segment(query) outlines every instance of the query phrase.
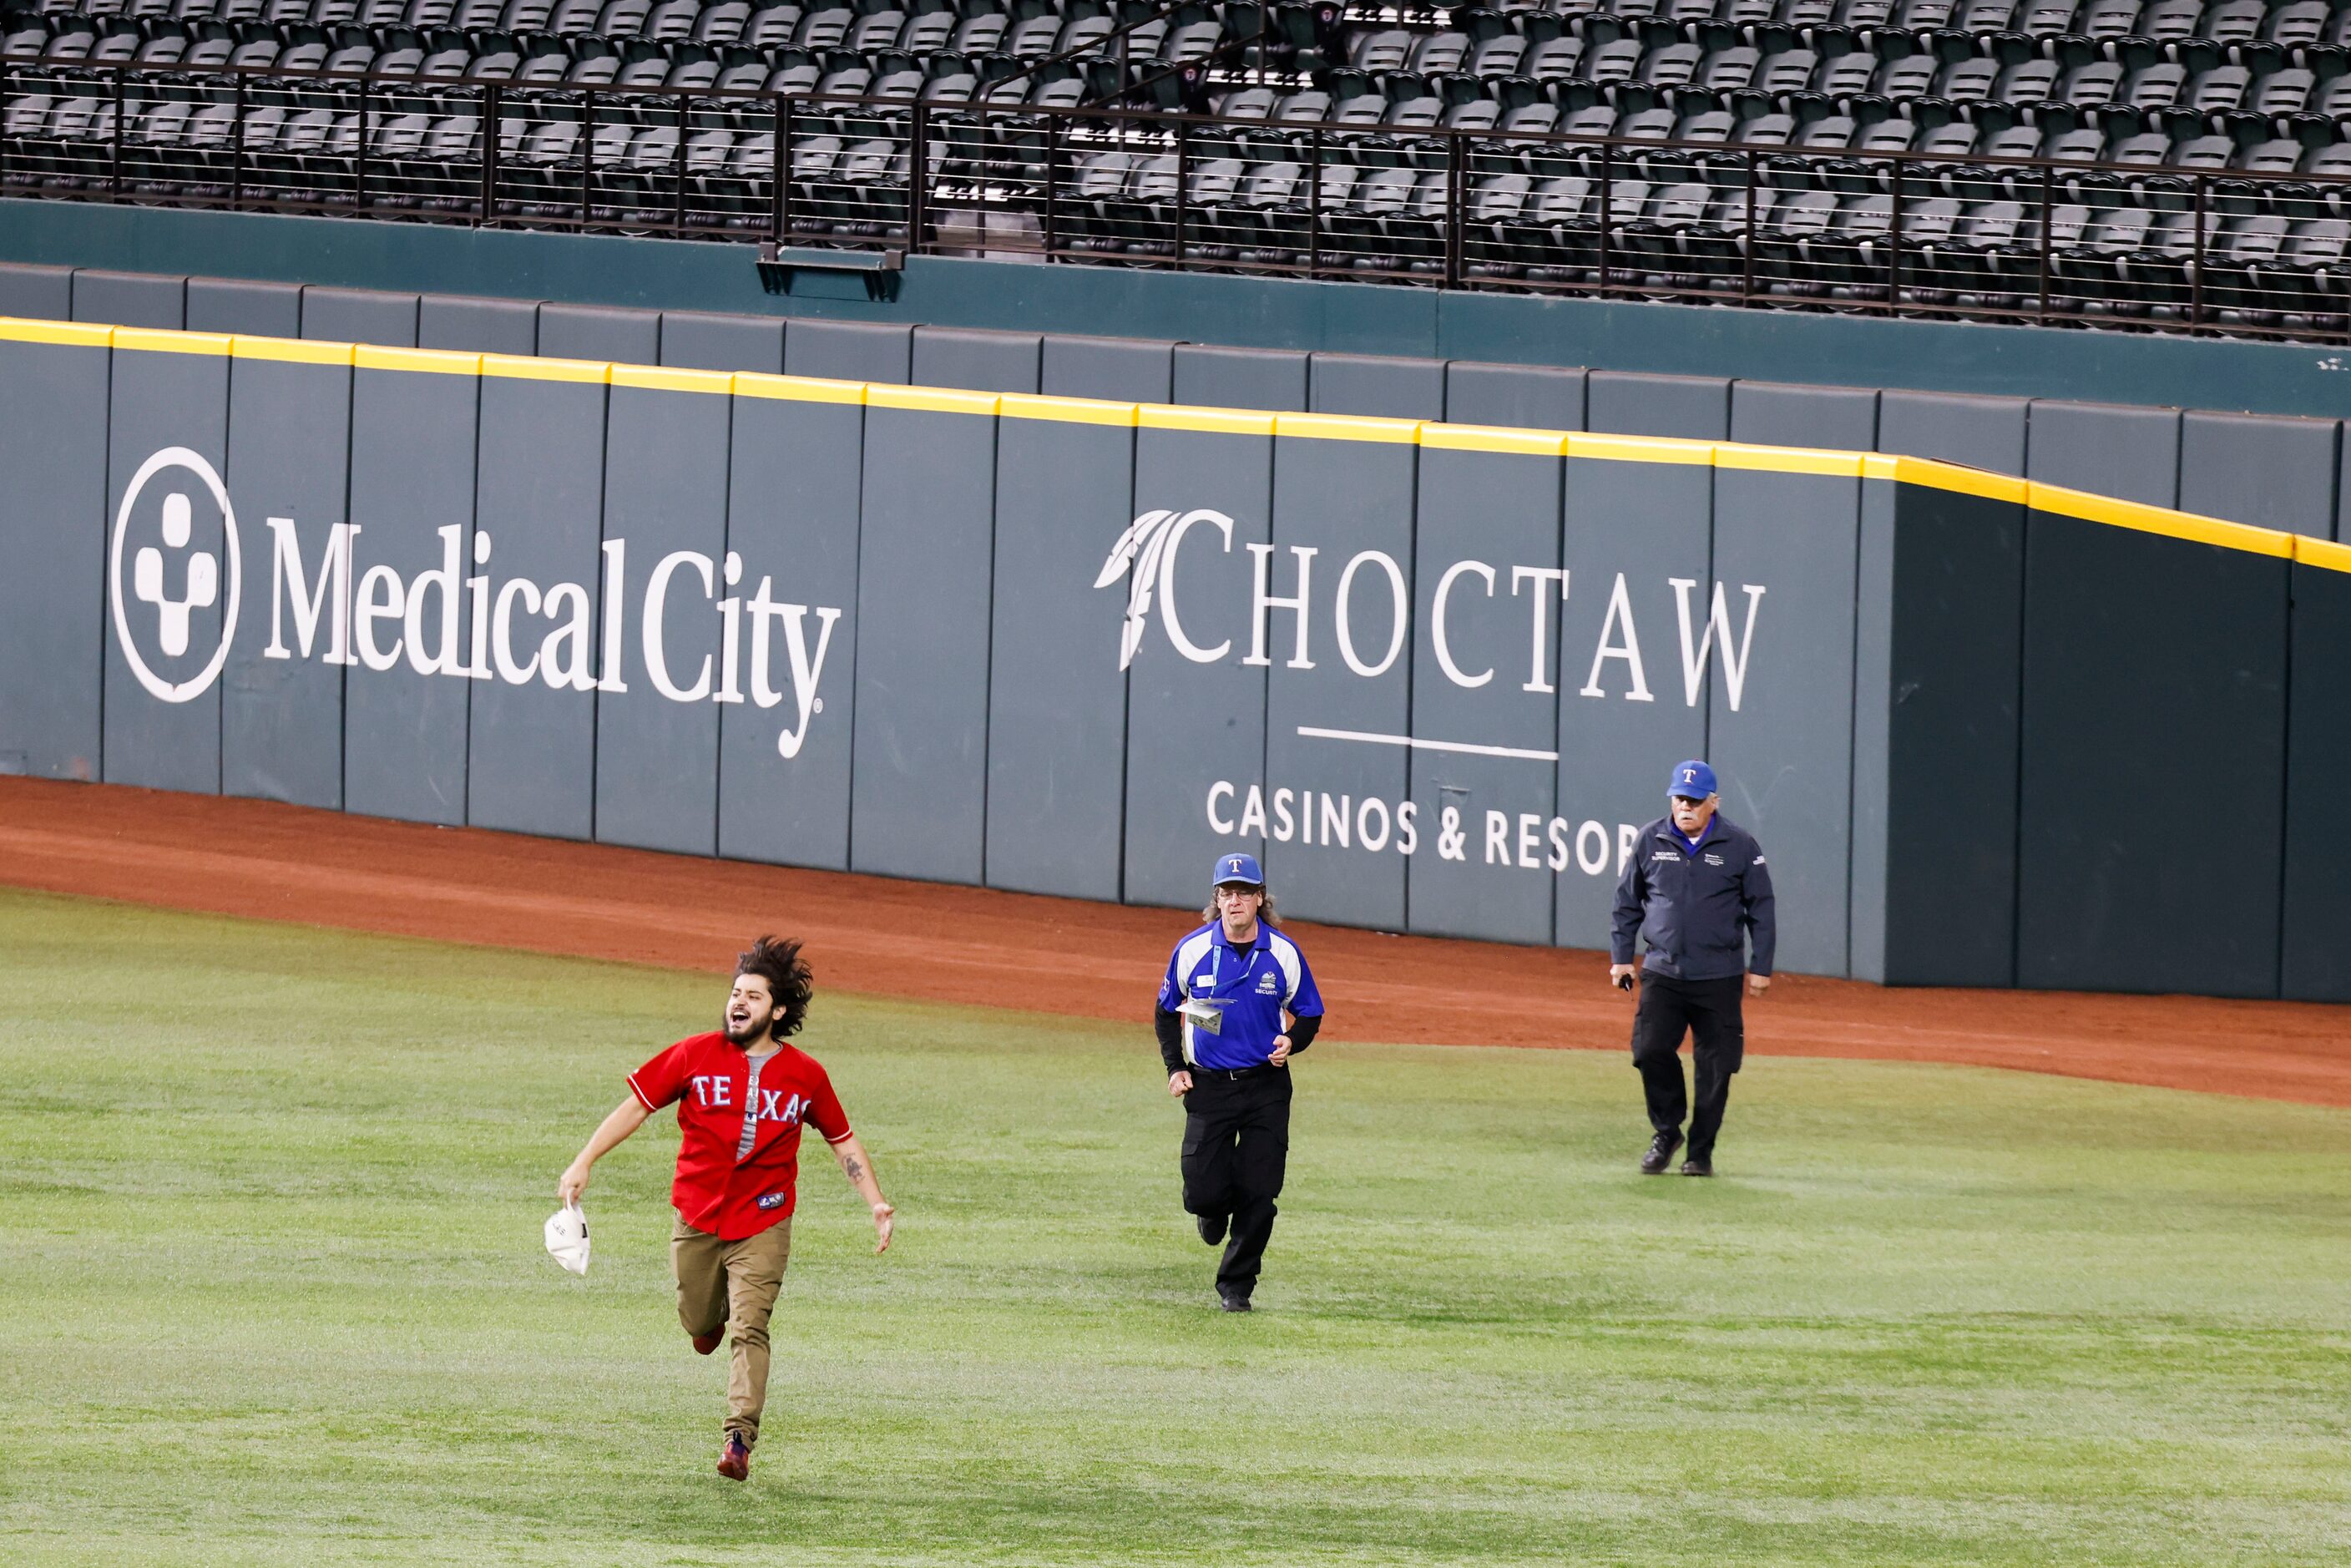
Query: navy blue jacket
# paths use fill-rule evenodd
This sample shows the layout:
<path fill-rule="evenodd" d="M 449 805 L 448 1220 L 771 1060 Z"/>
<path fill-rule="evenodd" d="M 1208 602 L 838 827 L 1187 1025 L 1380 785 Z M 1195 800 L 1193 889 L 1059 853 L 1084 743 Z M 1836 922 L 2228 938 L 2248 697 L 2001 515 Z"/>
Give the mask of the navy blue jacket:
<path fill-rule="evenodd" d="M 1631 964 L 1637 931 L 1648 946 L 1644 973 L 1666 977 L 1699 980 L 1772 972 L 1776 936 L 1774 895 L 1764 857 L 1753 837 L 1717 812 L 1693 856 L 1667 816 L 1643 827 L 1617 888 L 1612 934 L 1612 963 Z M 1746 951 L 1751 932 L 1752 957 Z"/>

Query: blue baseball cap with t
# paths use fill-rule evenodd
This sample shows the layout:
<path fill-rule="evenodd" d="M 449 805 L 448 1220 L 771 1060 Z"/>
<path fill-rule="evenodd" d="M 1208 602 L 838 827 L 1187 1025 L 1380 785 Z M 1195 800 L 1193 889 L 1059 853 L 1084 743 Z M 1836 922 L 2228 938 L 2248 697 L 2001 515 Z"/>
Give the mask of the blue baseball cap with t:
<path fill-rule="evenodd" d="M 1668 793 L 1673 796 L 1701 800 L 1719 792 L 1715 771 L 1703 760 L 1688 759 L 1676 765 L 1669 781 Z"/>
<path fill-rule="evenodd" d="M 1259 862 L 1254 856 L 1241 853 L 1222 855 L 1217 862 L 1213 880 L 1216 886 L 1239 884 L 1261 888 L 1264 881 Z"/>

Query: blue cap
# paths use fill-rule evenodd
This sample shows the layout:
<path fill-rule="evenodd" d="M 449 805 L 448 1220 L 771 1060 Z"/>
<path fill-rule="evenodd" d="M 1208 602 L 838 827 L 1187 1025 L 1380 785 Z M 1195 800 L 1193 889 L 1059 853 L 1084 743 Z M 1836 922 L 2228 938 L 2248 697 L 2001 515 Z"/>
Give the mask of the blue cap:
<path fill-rule="evenodd" d="M 1235 853 L 1222 856 L 1217 861 L 1213 881 L 1215 885 L 1243 884 L 1261 888 L 1264 882 L 1259 862 L 1255 857 L 1248 854 Z"/>
<path fill-rule="evenodd" d="M 1676 765 L 1669 780 L 1668 793 L 1673 796 L 1701 800 L 1718 793 L 1717 776 L 1708 764 L 1700 759 L 1689 759 Z"/>

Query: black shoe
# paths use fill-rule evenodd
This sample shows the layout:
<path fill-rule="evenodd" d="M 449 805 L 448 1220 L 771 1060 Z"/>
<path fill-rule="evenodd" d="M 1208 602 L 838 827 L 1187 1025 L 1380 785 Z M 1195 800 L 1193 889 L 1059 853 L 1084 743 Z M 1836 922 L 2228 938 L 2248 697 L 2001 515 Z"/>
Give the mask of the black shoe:
<path fill-rule="evenodd" d="M 1204 1243 L 1212 1247 L 1221 1243 L 1227 1233 L 1228 1223 L 1228 1217 L 1221 1215 L 1200 1215 L 1195 1217 L 1198 1232 Z"/>
<path fill-rule="evenodd" d="M 1714 1175 L 1709 1156 L 1693 1156 L 1683 1163 L 1679 1173 L 1686 1176 L 1710 1177 Z"/>
<path fill-rule="evenodd" d="M 1228 1289 L 1219 1289 L 1219 1297 L 1222 1310 L 1228 1312 L 1248 1312 L 1253 1310 L 1249 1296 L 1242 1292 Z"/>
<path fill-rule="evenodd" d="M 1681 1145 L 1684 1140 L 1679 1131 L 1657 1132 L 1648 1150 L 1641 1159 L 1639 1167 L 1642 1174 L 1653 1176 L 1662 1174 L 1667 1170 L 1673 1155 Z"/>

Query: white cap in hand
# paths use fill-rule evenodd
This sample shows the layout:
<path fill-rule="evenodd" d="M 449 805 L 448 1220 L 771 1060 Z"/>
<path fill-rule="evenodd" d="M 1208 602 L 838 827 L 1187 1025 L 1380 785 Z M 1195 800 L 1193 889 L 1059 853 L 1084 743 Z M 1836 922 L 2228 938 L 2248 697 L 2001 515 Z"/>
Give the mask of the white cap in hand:
<path fill-rule="evenodd" d="M 589 1267 L 590 1249 L 589 1231 L 583 1210 L 576 1202 L 559 1210 L 547 1220 L 544 1228 L 546 1249 L 564 1268 L 574 1274 L 584 1276 Z"/>

